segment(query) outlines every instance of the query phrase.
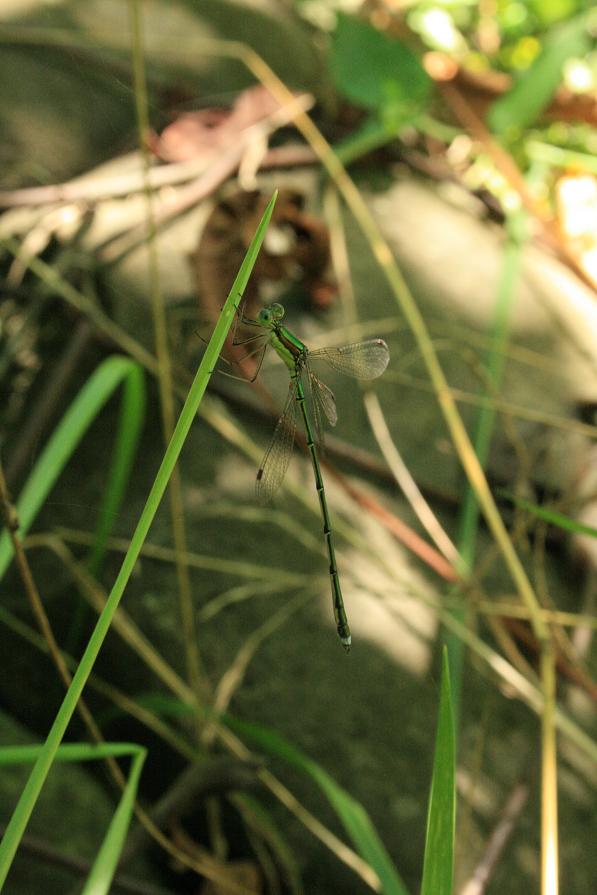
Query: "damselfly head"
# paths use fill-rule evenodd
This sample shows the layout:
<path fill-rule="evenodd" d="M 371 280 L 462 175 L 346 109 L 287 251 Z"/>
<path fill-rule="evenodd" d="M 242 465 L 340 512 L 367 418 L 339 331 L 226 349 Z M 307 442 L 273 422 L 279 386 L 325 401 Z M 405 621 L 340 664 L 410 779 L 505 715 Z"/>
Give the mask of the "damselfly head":
<path fill-rule="evenodd" d="M 285 309 L 280 303 L 274 303 L 268 307 L 263 308 L 259 311 L 257 319 L 261 325 L 267 328 L 271 328 L 280 320 L 284 317 Z"/>

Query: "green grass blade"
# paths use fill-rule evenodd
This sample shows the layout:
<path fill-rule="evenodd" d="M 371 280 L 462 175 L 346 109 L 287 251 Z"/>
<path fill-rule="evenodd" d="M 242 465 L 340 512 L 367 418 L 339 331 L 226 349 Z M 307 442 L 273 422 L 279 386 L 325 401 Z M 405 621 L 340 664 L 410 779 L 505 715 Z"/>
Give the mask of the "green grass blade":
<path fill-rule="evenodd" d="M 82 891 L 82 895 L 108 895 L 111 886 L 125 842 L 137 793 L 140 776 L 146 756 L 146 750 L 138 750 L 133 758 L 126 786 L 122 794 L 120 801 Z"/>
<path fill-rule="evenodd" d="M 37 461 L 20 494 L 16 506 L 19 523 L 19 532 L 22 537 L 26 534 L 59 476 L 89 427 L 117 387 L 131 376 L 139 377 L 138 366 L 126 357 L 114 356 L 108 358 L 100 364 L 82 388 L 59 423 Z M 0 538 L 0 580 L 4 574 L 12 558 L 12 548 L 6 531 Z"/>
<path fill-rule="evenodd" d="M 133 462 L 138 446 L 145 414 L 146 399 L 145 380 L 142 368 L 137 365 L 133 365 L 124 381 L 123 386 L 118 427 L 112 454 L 110 469 L 99 509 L 94 541 L 86 564 L 94 578 L 99 576 L 106 551 L 106 544 L 118 515 L 129 479 Z M 85 621 L 89 612 L 87 605 L 84 600 L 79 599 L 75 607 L 65 642 L 67 650 L 75 654 L 79 654 Z"/>
<path fill-rule="evenodd" d="M 223 308 L 188 395 L 132 538 L 118 575 L 50 731 L 0 843 L 0 888 L 4 883 L 30 816 L 60 744 L 110 626 L 179 456 L 224 343 L 261 246 L 277 196 L 275 192 L 265 211 Z"/>
<path fill-rule="evenodd" d="M 111 743 L 107 742 L 98 744 L 82 743 L 71 743 L 61 745 L 56 753 L 55 760 L 59 762 L 81 762 L 101 760 L 110 757 L 116 758 L 132 756 L 142 748 L 138 745 L 130 742 Z M 43 752 L 44 746 L 39 744 L 32 745 L 17 745 L 0 747 L 0 766 L 9 766 L 15 764 L 30 764 L 37 760 Z"/>
<path fill-rule="evenodd" d="M 523 249 L 528 235 L 525 215 L 521 211 L 508 214 L 506 222 L 507 243 L 505 247 L 490 336 L 491 342 L 485 361 L 486 380 L 489 387 L 483 390 L 483 397 L 492 398 L 493 394 L 499 393 L 503 377 L 506 353 L 509 337 L 511 311 L 514 304 L 521 266 Z M 460 570 L 466 578 L 474 566 L 479 520 L 481 512 L 476 492 L 467 481 L 459 519 L 458 550 L 461 560 Z M 460 637 L 451 631 L 446 635 L 452 679 L 452 701 L 457 731 L 459 726 L 463 669 L 464 665 L 464 645 Z M 476 419 L 473 445 L 481 467 L 486 469 L 492 441 L 496 414 L 490 403 L 479 409 Z M 466 619 L 466 610 L 454 610 L 455 618 L 463 624 Z"/>
<path fill-rule="evenodd" d="M 277 756 L 306 773 L 316 782 L 328 799 L 344 826 L 356 850 L 375 872 L 379 878 L 383 895 L 407 895 L 407 890 L 377 833 L 369 816 L 364 807 L 334 781 L 332 777 L 315 762 L 303 754 L 276 732 L 255 724 L 224 716 L 220 719 L 241 736 L 250 740 L 269 754 Z"/>
<path fill-rule="evenodd" d="M 133 743 L 104 743 L 98 744 L 75 743 L 60 746 L 56 752 L 55 761 L 74 762 L 98 760 L 110 757 L 132 757 L 131 767 L 126 785 L 83 889 L 81 895 L 106 895 L 109 891 L 124 846 L 137 793 L 140 776 L 147 752 L 143 747 Z M 39 745 L 31 746 L 13 746 L 0 749 L 0 766 L 33 762 L 42 754 L 44 747 Z"/>
<path fill-rule="evenodd" d="M 511 494 L 509 492 L 499 489 L 499 495 L 510 501 L 519 507 L 531 513 L 544 521 L 575 534 L 587 535 L 592 537 L 597 538 L 597 529 L 591 526 L 577 521 L 568 516 L 557 511 L 545 508 Z"/>
<path fill-rule="evenodd" d="M 138 446 L 145 416 L 146 402 L 145 378 L 141 367 L 133 365 L 123 385 L 123 391 L 118 428 L 113 451 L 110 471 L 100 507 L 95 534 L 95 540 L 88 559 L 88 568 L 93 575 L 98 576 L 106 550 L 106 543 L 121 506 Z"/>
<path fill-rule="evenodd" d="M 432 780 L 428 812 L 422 886 L 420 895 L 451 895 L 454 857 L 455 815 L 455 743 L 448 656 L 444 648 L 440 701 Z"/>

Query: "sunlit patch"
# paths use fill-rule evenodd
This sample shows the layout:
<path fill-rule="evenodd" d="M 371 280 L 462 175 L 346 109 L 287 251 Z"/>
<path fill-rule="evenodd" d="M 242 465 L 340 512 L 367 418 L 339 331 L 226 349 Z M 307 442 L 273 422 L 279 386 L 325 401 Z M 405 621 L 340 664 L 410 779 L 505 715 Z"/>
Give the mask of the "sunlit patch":
<path fill-rule="evenodd" d="M 79 221 L 80 217 L 80 211 L 76 205 L 70 204 L 62 207 L 59 212 L 60 223 L 65 226 L 73 225 Z"/>
<path fill-rule="evenodd" d="M 449 163 L 455 167 L 469 162 L 473 147 L 473 143 L 470 137 L 465 134 L 459 134 L 450 144 L 446 152 Z"/>
<path fill-rule="evenodd" d="M 439 50 L 457 54 L 466 51 L 466 43 L 461 33 L 456 27 L 452 18 L 448 11 L 436 7 L 422 11 L 415 11 L 409 18 L 409 24 L 422 35 L 429 45 Z"/>
<path fill-rule="evenodd" d="M 413 674 L 422 675 L 428 671 L 438 626 L 436 615 L 425 599 L 438 599 L 433 587 L 417 569 L 405 549 L 374 519 L 364 513 L 356 512 L 354 503 L 340 488 L 328 480 L 327 490 L 331 491 L 330 502 L 336 515 L 340 510 L 372 552 L 349 547 L 338 550 L 338 562 L 347 612 L 353 635 L 353 651 L 357 651 L 360 644 L 371 643 L 381 648 L 390 658 Z M 321 601 L 322 611 L 333 625 L 326 592 L 326 599 Z"/>
<path fill-rule="evenodd" d="M 585 93 L 595 88 L 595 79 L 593 71 L 586 61 L 576 58 L 568 59 L 564 65 L 563 74 L 564 84 L 572 91 L 578 93 Z"/>
<path fill-rule="evenodd" d="M 597 179 L 589 173 L 562 177 L 558 182 L 556 189 L 558 218 L 560 229 L 569 249 L 586 275 L 597 285 Z"/>

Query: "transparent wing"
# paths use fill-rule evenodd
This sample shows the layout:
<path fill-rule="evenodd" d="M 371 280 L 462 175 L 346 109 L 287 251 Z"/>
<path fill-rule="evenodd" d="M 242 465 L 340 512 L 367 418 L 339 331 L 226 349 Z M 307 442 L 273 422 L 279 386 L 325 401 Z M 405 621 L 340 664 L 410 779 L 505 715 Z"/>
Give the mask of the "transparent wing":
<path fill-rule="evenodd" d="M 257 474 L 256 491 L 258 499 L 264 503 L 270 502 L 282 483 L 292 455 L 296 425 L 295 383 L 291 382 L 283 413 L 279 419 L 269 446 L 264 456 Z"/>
<path fill-rule="evenodd" d="M 310 400 L 309 405 L 313 434 L 316 447 L 321 456 L 325 453 L 323 420 L 326 419 L 330 425 L 335 426 L 337 421 L 337 413 L 334 395 L 330 389 L 316 377 L 307 364 L 305 366 Z"/>
<path fill-rule="evenodd" d="M 323 453 L 323 420 L 324 412 L 320 402 L 316 394 L 317 388 L 314 381 L 316 378 L 306 364 L 308 388 L 310 399 L 309 406 L 314 438 L 316 447 L 319 452 Z"/>
<path fill-rule="evenodd" d="M 323 415 L 331 426 L 335 426 L 338 418 L 334 393 L 309 370 L 308 371 L 312 398 L 315 411 L 319 416 Z"/>
<path fill-rule="evenodd" d="M 331 347 L 310 351 L 309 360 L 324 360 L 335 369 L 344 374 L 354 378 L 366 380 L 377 378 L 385 371 L 389 361 L 389 348 L 383 339 L 374 339 L 337 348 Z"/>

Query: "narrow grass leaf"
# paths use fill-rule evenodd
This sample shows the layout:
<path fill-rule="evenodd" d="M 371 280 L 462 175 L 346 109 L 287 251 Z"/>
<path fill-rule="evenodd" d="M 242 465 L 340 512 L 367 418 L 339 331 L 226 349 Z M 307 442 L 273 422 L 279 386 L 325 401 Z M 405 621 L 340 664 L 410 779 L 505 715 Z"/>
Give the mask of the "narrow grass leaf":
<path fill-rule="evenodd" d="M 111 624 L 152 522 L 157 511 L 199 406 L 233 320 L 265 235 L 277 196 L 275 192 L 266 209 L 230 291 L 191 387 L 127 551 L 120 570 L 105 606 L 100 616 L 42 749 L 0 843 L 0 888 L 6 879 L 17 849 L 54 758 Z"/>
<path fill-rule="evenodd" d="M 488 399 L 487 405 L 479 408 L 476 418 L 473 445 L 481 467 L 486 468 L 492 441 L 496 415 L 490 398 L 500 393 L 509 337 L 511 312 L 514 305 L 520 273 L 524 245 L 528 237 L 528 229 L 524 212 L 516 211 L 508 214 L 506 220 L 507 240 L 503 255 L 502 266 L 490 330 L 490 346 L 484 362 L 485 370 L 485 379 L 481 397 Z M 469 576 L 474 564 L 481 508 L 475 490 L 468 481 L 465 488 L 458 524 L 458 550 L 460 558 L 460 571 L 465 578 Z M 448 631 L 446 637 L 451 675 L 451 689 L 456 733 L 459 727 L 465 648 L 462 639 L 452 631 Z M 457 621 L 465 624 L 466 610 L 458 608 L 452 612 Z"/>
<path fill-rule="evenodd" d="M 147 752 L 143 747 L 133 743 L 103 743 L 98 744 L 76 743 L 59 746 L 54 760 L 64 762 L 76 762 L 98 760 L 110 757 L 133 757 L 126 785 L 82 891 L 82 895 L 107 895 L 117 868 L 127 835 L 136 798 L 140 776 Z M 0 749 L 0 766 L 33 762 L 42 754 L 44 746 L 38 745 L 32 746 L 13 746 Z"/>
<path fill-rule="evenodd" d="M 368 814 L 362 805 L 333 780 L 331 776 L 313 760 L 304 755 L 276 732 L 255 724 L 221 715 L 221 720 L 242 736 L 250 740 L 268 753 L 279 757 L 310 776 L 318 785 L 328 799 L 344 826 L 356 850 L 376 873 L 381 883 L 381 891 L 386 895 L 407 895 L 407 890 L 374 827 Z"/>
<path fill-rule="evenodd" d="M 73 454 L 87 430 L 115 390 L 132 375 L 136 380 L 139 375 L 138 367 L 133 361 L 121 356 L 112 356 L 103 361 L 89 378 L 69 407 L 40 455 L 19 496 L 15 507 L 19 521 L 19 535 L 24 536 L 34 521 L 37 514 L 67 463 Z M 4 574 L 12 558 L 12 547 L 8 536 L 5 531 L 0 538 L 0 580 Z"/>
<path fill-rule="evenodd" d="M 455 823 L 455 743 L 450 681 L 450 672 L 447 651 L 444 647 L 439 713 L 435 747 L 434 763 L 428 812 L 422 886 L 420 895 L 451 895 L 453 874 Z"/>
<path fill-rule="evenodd" d="M 578 521 L 557 511 L 542 507 L 512 494 L 501 489 L 497 492 L 503 497 L 522 509 L 526 510 L 544 521 L 575 534 L 587 535 L 592 537 L 597 538 L 597 529 L 591 526 Z"/>
<path fill-rule="evenodd" d="M 57 751 L 55 760 L 59 762 L 81 762 L 102 760 L 108 757 L 118 758 L 130 756 L 141 748 L 136 744 L 128 742 L 122 743 L 107 743 L 94 744 L 86 743 L 71 743 L 61 745 Z M 37 760 L 43 751 L 43 745 L 37 744 L 33 745 L 16 745 L 0 747 L 0 766 L 7 766 L 15 764 L 29 764 Z"/>
<path fill-rule="evenodd" d="M 137 450 L 145 417 L 146 401 L 145 379 L 142 368 L 137 365 L 133 365 L 123 384 L 123 389 L 117 433 L 112 454 L 111 466 L 99 510 L 94 543 L 87 562 L 90 572 L 96 577 L 99 573 L 106 550 L 106 545 L 123 500 Z"/>
<path fill-rule="evenodd" d="M 127 835 L 136 798 L 141 771 L 147 754 L 145 749 L 137 751 L 133 758 L 127 782 L 116 810 L 82 891 L 82 895 L 108 895 L 111 889 L 111 884 L 117 868 Z"/>
<path fill-rule="evenodd" d="M 144 370 L 138 365 L 133 365 L 123 384 L 118 425 L 108 474 L 99 509 L 93 544 L 88 555 L 87 564 L 89 570 L 94 577 L 99 577 L 106 552 L 106 545 L 118 515 L 130 476 L 133 462 L 138 446 L 145 414 L 146 397 Z M 81 598 L 76 603 L 65 642 L 67 649 L 74 654 L 79 654 L 82 637 L 89 611 L 85 602 Z"/>

